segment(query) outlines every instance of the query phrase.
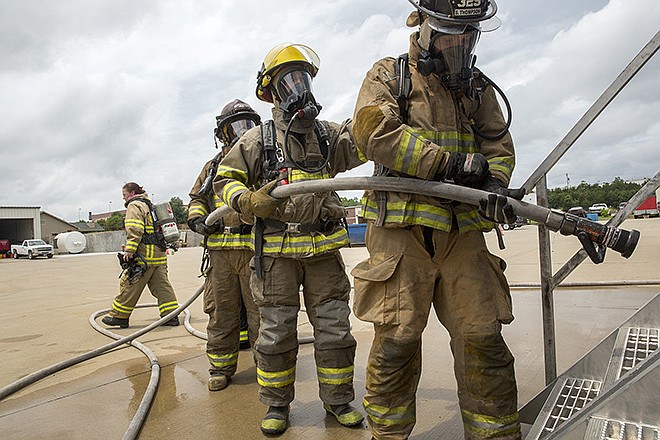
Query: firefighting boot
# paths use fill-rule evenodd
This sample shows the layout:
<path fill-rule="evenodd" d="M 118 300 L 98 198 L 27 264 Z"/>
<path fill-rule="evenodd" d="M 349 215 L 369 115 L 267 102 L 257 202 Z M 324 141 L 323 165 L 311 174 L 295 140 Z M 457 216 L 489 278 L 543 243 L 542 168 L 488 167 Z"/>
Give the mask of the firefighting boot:
<path fill-rule="evenodd" d="M 351 405 L 347 403 L 338 405 L 331 405 L 324 403 L 324 408 L 328 413 L 333 415 L 341 425 L 348 427 L 352 427 L 361 424 L 364 419 L 363 415 Z"/>
<path fill-rule="evenodd" d="M 102 323 L 106 324 L 108 326 L 114 327 L 127 328 L 129 325 L 129 319 L 127 318 L 118 318 L 108 315 L 102 319 Z"/>
<path fill-rule="evenodd" d="M 265 434 L 275 435 L 284 433 L 288 426 L 289 405 L 285 406 L 269 406 L 269 408 L 261 423 L 261 431 Z"/>
<path fill-rule="evenodd" d="M 163 323 L 161 326 L 178 326 L 180 325 L 179 318 L 177 317 L 175 317 L 170 320 Z"/>
<path fill-rule="evenodd" d="M 211 391 L 219 391 L 225 389 L 228 385 L 230 380 L 229 376 L 221 374 L 210 375 L 208 382 L 208 389 Z"/>

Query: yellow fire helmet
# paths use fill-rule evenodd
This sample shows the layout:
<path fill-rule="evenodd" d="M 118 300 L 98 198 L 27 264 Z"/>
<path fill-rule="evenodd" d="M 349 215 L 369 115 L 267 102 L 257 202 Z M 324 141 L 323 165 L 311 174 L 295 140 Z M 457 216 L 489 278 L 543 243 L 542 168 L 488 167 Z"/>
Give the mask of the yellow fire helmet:
<path fill-rule="evenodd" d="M 316 77 L 320 64 L 320 60 L 317 54 L 309 47 L 301 44 L 281 43 L 269 51 L 265 58 L 261 68 L 258 73 L 257 78 L 256 96 L 261 100 L 266 102 L 273 103 L 273 97 L 271 91 L 271 82 L 281 67 L 288 64 L 299 63 L 310 73 L 312 77 Z"/>

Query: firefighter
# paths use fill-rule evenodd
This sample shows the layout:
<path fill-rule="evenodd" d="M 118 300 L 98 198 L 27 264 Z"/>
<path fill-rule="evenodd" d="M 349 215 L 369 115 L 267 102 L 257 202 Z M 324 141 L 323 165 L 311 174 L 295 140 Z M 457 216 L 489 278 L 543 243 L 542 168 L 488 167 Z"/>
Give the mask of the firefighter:
<path fill-rule="evenodd" d="M 201 272 L 206 276 L 204 296 L 204 310 L 210 316 L 207 328 L 207 356 L 211 365 L 208 387 L 212 392 L 228 387 L 230 377 L 236 373 L 239 349 L 253 345 L 259 330 L 258 309 L 252 298 L 249 286 L 250 271 L 249 262 L 252 256 L 250 233 L 252 228 L 251 219 L 243 223 L 236 212 L 226 215 L 213 225 L 207 226 L 205 222 L 210 213 L 225 204 L 213 192 L 212 184 L 221 158 L 229 152 L 241 135 L 261 121 L 260 116 L 245 102 L 235 99 L 224 106 L 220 115 L 216 117 L 216 127 L 213 138 L 222 141 L 222 151 L 205 164 L 189 194 L 191 199 L 189 207 L 188 224 L 192 230 L 203 235 L 205 249 Z"/>
<path fill-rule="evenodd" d="M 151 293 L 158 301 L 159 315 L 163 317 L 178 307 L 177 298 L 168 278 L 166 244 L 164 240 L 155 233 L 151 202 L 143 188 L 135 182 L 129 182 L 122 186 L 122 195 L 127 209 L 124 221 L 126 236 L 125 252 L 122 257 L 128 266 L 137 270 L 132 271 L 124 270 L 120 278 L 119 294 L 115 297 L 109 314 L 102 318 L 102 322 L 109 326 L 127 328 L 129 324 L 129 319 L 146 285 Z M 161 325 L 169 326 L 179 326 L 179 320 L 176 316 Z"/>
<path fill-rule="evenodd" d="M 508 222 L 516 219 L 505 195 L 521 198 L 521 191 L 507 189 L 514 166 L 514 148 L 506 120 L 496 98 L 496 86 L 474 67 L 474 49 L 481 32 L 497 29 L 496 4 L 491 0 L 409 0 L 417 9 L 408 17 L 407 26 L 420 28 L 411 35 L 408 52 L 397 59 L 387 57 L 375 63 L 363 81 L 356 104 L 353 133 L 358 151 L 376 164 L 377 175 L 411 177 L 433 181 L 447 181 L 493 192 L 477 206 L 430 197 L 392 192 L 365 192 L 362 212 L 367 221 L 366 244 L 370 257 L 354 267 L 354 312 L 359 319 L 374 323 L 375 333 L 368 361 L 364 407 L 374 439 L 408 439 L 415 424 L 416 393 L 421 372 L 421 340 L 431 307 L 450 335 L 465 439 L 517 439 L 521 437 L 517 409 L 517 394 L 513 357 L 501 335 L 502 325 L 513 321 L 511 298 L 504 273 L 505 262 L 488 251 L 483 233 L 493 228 L 493 221 Z"/>
<path fill-rule="evenodd" d="M 278 200 L 268 194 L 278 184 L 330 178 L 361 163 L 353 144 L 349 119 L 342 124 L 315 119 L 321 108 L 313 96 L 312 79 L 319 69 L 319 58 L 313 50 L 305 45 L 284 43 L 277 46 L 268 53 L 258 74 L 256 94 L 260 100 L 274 104 L 273 119 L 247 132 L 219 165 L 213 188 L 224 202 L 243 215 L 255 215 L 255 223 L 252 233 L 255 252 L 251 282 L 252 293 L 260 311 L 260 332 L 254 347 L 260 400 L 269 407 L 261 425 L 264 434 L 280 434 L 288 428 L 289 404 L 293 401 L 298 345 L 296 326 L 300 303 L 299 289 L 302 285 L 306 311 L 314 330 L 314 346 L 320 395 L 325 410 L 345 426 L 359 426 L 364 416 L 349 403 L 354 399 L 353 377 L 356 342 L 350 332 L 348 299 L 351 287 L 339 249 L 349 243 L 344 221 L 345 213 L 338 195 L 332 192 L 298 195 Z"/>

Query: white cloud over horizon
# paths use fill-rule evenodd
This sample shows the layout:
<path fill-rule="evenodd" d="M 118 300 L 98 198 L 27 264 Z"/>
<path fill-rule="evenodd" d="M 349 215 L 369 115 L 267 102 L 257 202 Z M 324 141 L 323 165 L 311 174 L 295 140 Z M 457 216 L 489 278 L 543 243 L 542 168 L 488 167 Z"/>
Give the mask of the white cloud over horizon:
<path fill-rule="evenodd" d="M 122 207 L 120 188 L 127 181 L 139 181 L 158 202 L 177 196 L 188 202 L 188 192 L 203 164 L 215 154 L 212 138 L 215 117 L 225 103 L 237 97 L 252 104 L 264 119 L 270 117 L 270 107 L 256 99 L 254 92 L 256 74 L 267 51 L 277 43 L 288 41 L 308 44 L 321 56 L 321 69 L 314 83 L 317 98 L 324 108 L 319 118 L 339 121 L 352 116 L 356 96 L 365 73 L 382 56 L 396 56 L 406 50 L 411 29 L 403 24 L 412 7 L 406 0 L 385 0 L 377 4 L 363 0 L 338 0 L 259 2 L 252 0 L 178 2 L 172 1 L 97 1 L 74 0 L 51 2 L 4 0 L 0 22 L 0 94 L 4 99 L 0 111 L 0 155 L 2 162 L 0 205 L 33 205 L 73 222 L 89 211 L 97 213 Z M 660 2 L 652 0 L 624 0 L 554 1 L 552 11 L 540 0 L 499 0 L 502 28 L 483 35 L 477 49 L 479 67 L 504 89 L 513 107 L 512 132 L 519 158 L 512 185 L 522 183 L 658 30 Z M 564 185 L 568 173 L 573 183 L 610 181 L 614 178 L 637 179 L 654 176 L 660 168 L 660 91 L 657 86 L 660 64 L 656 56 L 640 71 L 549 174 L 549 187 Z M 372 166 L 366 165 L 351 173 L 369 174 Z"/>

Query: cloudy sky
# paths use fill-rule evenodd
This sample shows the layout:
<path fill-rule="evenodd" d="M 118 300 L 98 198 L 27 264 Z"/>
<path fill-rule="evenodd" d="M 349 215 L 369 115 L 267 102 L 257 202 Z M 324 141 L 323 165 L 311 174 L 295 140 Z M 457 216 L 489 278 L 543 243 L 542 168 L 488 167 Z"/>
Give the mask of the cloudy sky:
<path fill-rule="evenodd" d="M 0 189 L 0 205 L 35 206 L 68 220 L 122 208 L 121 187 L 127 180 L 141 183 L 156 202 L 176 196 L 188 203 L 188 193 L 203 164 L 216 153 L 212 139 L 215 118 L 224 104 L 236 97 L 248 102 L 266 119 L 271 109 L 254 96 L 256 73 L 269 49 L 282 41 L 309 44 L 321 57 L 321 69 L 314 83 L 317 100 L 324 106 L 319 118 L 340 121 L 352 116 L 356 96 L 365 73 L 377 59 L 406 52 L 410 31 L 403 22 L 413 7 L 405 0 L 279 0 L 275 2 L 251 0 L 111 0 L 60 0 L 52 3 L 39 0 L 0 0 Z M 512 185 L 521 185 L 617 76 L 658 31 L 660 4 L 659 0 L 500 0 L 498 15 L 504 24 L 497 31 L 483 35 L 477 49 L 479 67 L 504 89 L 513 107 L 513 134 L 519 159 Z M 568 174 L 571 184 L 652 177 L 660 168 L 660 55 L 647 64 L 549 174 L 549 187 L 564 186 Z M 350 172 L 354 175 L 370 175 L 371 164 Z"/>

